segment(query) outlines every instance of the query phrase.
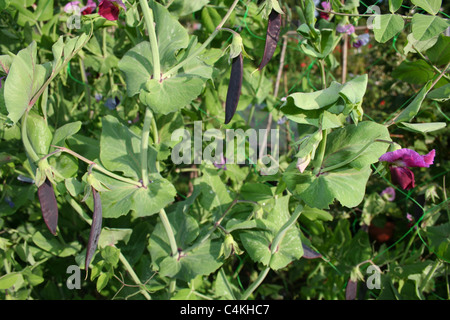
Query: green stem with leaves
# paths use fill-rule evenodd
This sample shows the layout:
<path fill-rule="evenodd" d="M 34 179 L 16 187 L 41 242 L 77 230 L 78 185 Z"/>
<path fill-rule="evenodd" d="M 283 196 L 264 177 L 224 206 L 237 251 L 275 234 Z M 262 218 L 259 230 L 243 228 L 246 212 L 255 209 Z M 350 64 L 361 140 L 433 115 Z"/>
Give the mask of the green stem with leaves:
<path fill-rule="evenodd" d="M 164 78 L 169 77 L 176 73 L 176 71 L 177 71 L 194 58 L 198 56 L 210 43 L 216 36 L 222 28 L 223 26 L 231 15 L 239 0 L 235 0 L 228 10 L 227 12 L 221 21 L 210 36 L 209 36 L 201 46 L 185 59 L 169 70 L 161 77 Z"/>
<path fill-rule="evenodd" d="M 161 75 L 159 51 L 154 22 L 153 10 L 149 8 L 147 0 L 139 0 L 140 5 L 143 12 L 145 22 L 147 30 L 149 34 L 149 37 L 152 54 L 153 70 L 153 78 L 160 81 Z"/>
<path fill-rule="evenodd" d="M 149 182 L 148 173 L 148 164 L 147 160 L 148 156 L 148 150 L 149 134 L 150 130 L 151 122 L 153 115 L 150 109 L 146 107 L 144 122 L 142 131 L 141 146 L 141 163 L 142 181 L 142 185 L 146 188 Z"/>

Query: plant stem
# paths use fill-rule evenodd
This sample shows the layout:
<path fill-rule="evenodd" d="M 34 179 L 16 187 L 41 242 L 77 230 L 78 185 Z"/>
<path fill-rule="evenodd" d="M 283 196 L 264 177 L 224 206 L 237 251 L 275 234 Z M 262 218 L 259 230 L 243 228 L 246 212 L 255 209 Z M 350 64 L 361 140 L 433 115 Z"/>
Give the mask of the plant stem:
<path fill-rule="evenodd" d="M 117 180 L 127 183 L 140 187 L 142 187 L 142 183 L 131 179 L 120 176 L 109 171 L 98 164 L 92 161 L 65 147 L 53 146 L 59 150 L 59 152 L 64 152 L 68 153 L 85 162 L 91 166 L 95 169 Z M 50 155 L 57 153 L 58 152 L 52 152 Z"/>
<path fill-rule="evenodd" d="M 148 165 L 147 161 L 148 153 L 148 148 L 149 134 L 151 122 L 153 115 L 150 109 L 147 107 L 146 109 L 143 127 L 142 131 L 141 146 L 141 159 L 142 181 L 142 185 L 146 188 L 149 182 L 148 173 Z"/>
<path fill-rule="evenodd" d="M 435 272 L 440 265 L 441 263 L 439 259 L 436 259 L 436 260 L 433 266 L 422 283 L 419 289 L 419 293 L 422 293 L 426 286 L 428 282 L 432 277 Z"/>
<path fill-rule="evenodd" d="M 280 229 L 274 238 L 274 239 L 271 244 L 271 251 L 272 257 L 278 251 L 278 247 L 281 242 L 283 239 L 286 233 L 293 224 L 297 221 L 303 210 L 303 205 L 300 204 L 296 209 L 289 219 Z"/>
<path fill-rule="evenodd" d="M 171 249 L 171 253 L 173 257 L 176 257 L 178 253 L 178 248 L 174 234 L 166 213 L 164 209 L 160 209 L 159 216 L 168 237 Z"/>
<path fill-rule="evenodd" d="M 28 109 L 25 113 L 24 117 L 22 117 L 22 131 L 21 129 L 22 140 L 26 152 L 31 159 L 33 163 L 37 163 L 40 160 L 34 149 L 31 144 L 28 138 L 27 127 Z"/>
<path fill-rule="evenodd" d="M 326 147 L 328 131 L 328 129 L 324 130 L 322 130 L 322 140 L 321 140 L 317 151 L 318 151 L 315 156 L 313 165 L 314 169 L 313 174 L 316 175 L 320 173 L 321 171 L 322 164 Z"/>
<path fill-rule="evenodd" d="M 92 224 L 92 221 L 77 202 L 71 197 L 68 194 L 65 198 L 73 208 L 80 216 L 84 221 L 90 225 Z M 121 261 L 125 268 L 128 272 L 135 283 L 140 287 L 143 285 L 142 284 L 140 280 L 127 260 L 124 255 L 120 252 L 119 256 L 119 260 Z M 140 292 L 147 300 L 151 300 L 151 298 L 147 291 L 145 289 L 141 288 L 140 288 Z"/>
<path fill-rule="evenodd" d="M 241 300 L 247 300 L 250 295 L 257 289 L 264 280 L 270 270 L 270 267 L 266 267 L 258 276 L 258 277 L 255 282 L 252 283 L 249 288 L 245 291 L 241 297 Z"/>
<path fill-rule="evenodd" d="M 175 66 L 173 67 L 162 76 L 162 78 L 170 77 L 171 76 L 179 69 L 183 67 L 183 66 L 194 58 L 198 56 L 209 44 L 215 37 L 226 22 L 239 1 L 240 0 L 234 0 L 233 4 L 232 4 L 223 18 L 214 31 L 197 50 Z"/>
<path fill-rule="evenodd" d="M 131 266 L 121 251 L 119 255 L 119 260 L 121 261 L 125 268 L 128 272 L 133 280 L 140 288 L 140 292 L 147 300 L 151 300 L 151 298 L 147 291 L 141 287 L 143 285 L 142 284 L 139 278 L 136 274 Z"/>
<path fill-rule="evenodd" d="M 154 23 L 153 11 L 149 8 L 147 0 L 139 0 L 140 5 L 143 12 L 145 22 L 149 36 L 150 44 L 152 53 L 153 71 L 153 78 L 160 81 L 161 77 L 160 64 L 159 50 Z"/>

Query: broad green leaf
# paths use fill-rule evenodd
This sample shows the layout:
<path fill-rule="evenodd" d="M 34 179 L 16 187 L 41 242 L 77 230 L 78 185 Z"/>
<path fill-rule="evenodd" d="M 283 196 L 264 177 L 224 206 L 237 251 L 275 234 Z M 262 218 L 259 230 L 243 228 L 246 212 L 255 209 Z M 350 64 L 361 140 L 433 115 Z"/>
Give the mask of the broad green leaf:
<path fill-rule="evenodd" d="M 111 246 L 116 245 L 119 241 L 123 241 L 126 245 L 127 244 L 133 232 L 133 229 L 129 229 L 123 228 L 120 229 L 116 228 L 111 228 L 103 227 L 100 235 L 98 244 L 99 248 L 103 248 L 107 246 Z"/>
<path fill-rule="evenodd" d="M 413 119 L 420 109 L 421 105 L 431 87 L 431 81 L 426 84 L 416 96 L 412 102 L 398 115 L 389 123 L 409 122 Z"/>
<path fill-rule="evenodd" d="M 284 173 L 283 179 L 287 183 L 288 187 L 295 196 L 303 200 L 310 207 L 321 209 L 328 209 L 335 199 L 339 201 L 341 205 L 350 208 L 354 207 L 360 204 L 364 198 L 366 185 L 369 178 L 372 172 L 369 165 L 361 169 L 344 168 L 325 173 L 318 176 L 313 175 L 310 171 L 302 174 L 294 171 L 288 171 Z"/>
<path fill-rule="evenodd" d="M 413 123 L 401 122 L 401 127 L 406 130 L 413 132 L 420 133 L 425 133 L 439 130 L 446 127 L 446 123 L 444 122 L 440 122 L 420 123 Z"/>
<path fill-rule="evenodd" d="M 349 102 L 353 104 L 357 104 L 362 101 L 367 87 L 368 78 L 367 74 L 356 77 L 342 85 L 339 95 L 345 98 Z"/>
<path fill-rule="evenodd" d="M 5 290 L 10 288 L 13 286 L 20 286 L 23 282 L 23 277 L 21 273 L 13 272 L 7 274 L 0 277 L 0 290 Z"/>
<path fill-rule="evenodd" d="M 63 244 L 56 238 L 52 236 L 50 237 L 48 233 L 45 233 L 45 235 L 39 231 L 33 234 L 32 239 L 33 243 L 42 249 L 54 255 L 61 257 L 66 257 L 71 256 L 75 254 L 81 250 L 81 245 L 78 241 L 70 243 Z"/>
<path fill-rule="evenodd" d="M 389 0 L 389 9 L 391 13 L 394 13 L 401 7 L 403 0 Z"/>
<path fill-rule="evenodd" d="M 57 146 L 64 146 L 64 143 L 66 139 L 67 138 L 74 135 L 75 134 L 80 130 L 81 126 L 81 121 L 75 121 L 77 122 L 68 123 L 58 128 L 55 132 L 53 136 L 53 139 L 51 144 Z"/>
<path fill-rule="evenodd" d="M 334 130 L 328 135 L 326 149 L 322 167 L 325 168 L 335 166 L 348 160 L 354 159 L 345 166 L 360 169 L 366 167 L 373 163 L 377 162 L 379 157 L 386 152 L 389 144 L 382 142 L 376 142 L 377 139 L 391 141 L 389 132 L 385 126 L 371 121 L 360 122 L 358 125 L 349 125 L 345 127 Z"/>
<path fill-rule="evenodd" d="M 174 0 L 171 4 L 169 8 L 170 12 L 176 14 L 181 17 L 188 15 L 201 9 L 206 6 L 209 2 L 209 0 L 185 1 L 187 0 Z"/>
<path fill-rule="evenodd" d="M 427 94 L 427 98 L 438 101 L 440 101 L 442 102 L 450 99 L 450 83 L 447 84 L 442 86 L 438 88 L 431 91 Z"/>
<path fill-rule="evenodd" d="M 448 222 L 443 224 L 435 226 L 430 226 L 426 228 L 426 235 L 430 242 L 429 244 L 431 249 L 442 259 L 449 260 L 450 258 L 450 223 Z"/>
<path fill-rule="evenodd" d="M 426 53 L 427 57 L 429 58 L 432 63 L 438 66 L 442 65 L 446 65 L 450 60 L 450 37 L 448 36 L 444 36 L 442 33 L 438 38 L 436 44 L 427 50 Z"/>
<path fill-rule="evenodd" d="M 141 172 L 140 154 L 141 152 L 141 138 L 124 125 L 120 123 L 117 118 L 108 115 L 102 119 L 102 131 L 100 143 L 100 159 L 105 168 L 112 171 L 119 171 L 124 173 L 124 175 L 137 179 L 140 178 Z M 148 156 L 149 166 L 152 171 L 155 172 L 156 152 L 152 146 L 148 146 Z"/>
<path fill-rule="evenodd" d="M 412 32 L 416 40 L 422 41 L 430 39 L 439 34 L 449 27 L 450 23 L 442 18 L 437 16 L 433 16 L 416 13 L 413 17 L 411 21 L 412 25 Z"/>
<path fill-rule="evenodd" d="M 93 172 L 94 177 L 103 183 L 110 191 L 101 192 L 103 217 L 108 218 L 117 218 L 132 211 L 139 217 L 148 216 L 158 213 L 161 209 L 165 207 L 173 201 L 176 194 L 174 186 L 167 180 L 163 178 L 158 174 L 153 174 L 149 176 L 150 182 L 147 188 L 139 187 L 131 184 L 118 181 L 97 172 Z"/>
<path fill-rule="evenodd" d="M 30 112 L 27 118 L 27 132 L 29 140 L 33 148 L 37 155 L 41 158 L 48 154 L 49 149 L 52 139 L 52 133 L 47 123 L 44 118 L 34 112 Z"/>
<path fill-rule="evenodd" d="M 203 207 L 208 210 L 211 210 L 216 207 L 222 207 L 231 203 L 232 199 L 227 188 L 222 180 L 219 175 L 219 170 L 211 166 L 205 167 L 202 171 L 203 174 L 201 178 L 195 180 L 194 185 L 199 187 L 201 191 L 200 201 Z"/>
<path fill-rule="evenodd" d="M 420 7 L 430 14 L 435 15 L 439 12 L 440 8 L 441 8 L 442 0 L 411 0 L 412 3 L 417 6 Z"/>
<path fill-rule="evenodd" d="M 420 52 L 424 52 L 435 45 L 438 40 L 438 36 L 436 36 L 427 40 L 421 41 L 419 41 L 415 39 L 413 34 L 411 32 L 407 37 L 408 42 L 406 46 L 404 48 L 404 54 L 406 55 L 411 52 L 412 53 L 416 53 L 416 50 Z"/>
<path fill-rule="evenodd" d="M 260 183 L 252 183 L 248 182 L 250 183 L 245 183 L 242 187 L 240 191 L 240 195 L 243 199 L 257 202 L 260 201 L 273 198 L 273 193 L 271 189 L 268 185 Z"/>
<path fill-rule="evenodd" d="M 37 7 L 35 13 L 35 17 L 37 21 L 43 21 L 50 20 L 53 16 L 53 11 L 54 7 L 53 0 L 39 0 L 37 4 Z"/>
<path fill-rule="evenodd" d="M 392 77 L 409 83 L 416 84 L 423 84 L 432 79 L 435 74 L 433 69 L 428 63 L 423 60 L 418 60 L 414 61 L 403 61 L 392 73 Z"/>
<path fill-rule="evenodd" d="M 375 40 L 381 43 L 384 43 L 393 38 L 397 34 L 403 30 L 404 26 L 404 21 L 402 17 L 398 15 L 392 14 L 384 14 L 382 15 L 376 15 L 374 19 L 374 25 L 379 26 L 373 29 Z"/>
<path fill-rule="evenodd" d="M 241 233 L 240 238 L 244 247 L 254 261 L 259 262 L 276 270 L 281 269 L 291 262 L 300 258 L 303 254 L 302 241 L 301 243 L 300 230 L 293 224 L 287 231 L 274 254 L 272 255 L 270 246 L 276 235 L 279 231 L 289 219 L 290 215 L 288 205 L 290 196 L 275 199 L 275 204 L 273 208 L 257 225 L 261 226 L 257 229 L 252 229 Z"/>
<path fill-rule="evenodd" d="M 34 95 L 40 88 L 46 79 L 49 69 L 41 65 L 37 64 L 36 51 L 36 42 L 32 42 L 27 48 L 21 50 L 15 57 L 11 65 L 8 76 L 4 84 L 5 88 L 4 95 L 5 104 L 8 112 L 8 116 L 13 122 L 17 122 L 20 119 L 27 108 Z"/>
<path fill-rule="evenodd" d="M 286 102 L 284 106 L 288 107 L 292 105 L 304 110 L 311 110 L 323 108 L 332 104 L 339 99 L 339 93 L 342 88 L 342 85 L 336 82 L 332 82 L 330 86 L 325 89 L 307 93 L 299 92 L 291 94 L 286 98 Z"/>

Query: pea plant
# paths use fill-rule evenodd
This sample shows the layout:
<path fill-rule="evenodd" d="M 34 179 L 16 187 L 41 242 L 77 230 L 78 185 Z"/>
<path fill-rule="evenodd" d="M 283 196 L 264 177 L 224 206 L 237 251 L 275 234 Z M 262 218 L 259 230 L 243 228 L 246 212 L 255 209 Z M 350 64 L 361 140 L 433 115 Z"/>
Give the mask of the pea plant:
<path fill-rule="evenodd" d="M 449 299 L 450 219 L 445 178 L 450 169 L 446 158 L 448 113 L 444 108 L 450 97 L 450 48 L 448 5 L 439 0 L 396 0 L 368 5 L 359 1 L 145 0 L 60 1 L 56 0 L 0 0 L 0 191 L 0 296 L 4 299 L 316 299 Z M 69 285 L 69 266 L 84 272 L 76 287 Z"/>

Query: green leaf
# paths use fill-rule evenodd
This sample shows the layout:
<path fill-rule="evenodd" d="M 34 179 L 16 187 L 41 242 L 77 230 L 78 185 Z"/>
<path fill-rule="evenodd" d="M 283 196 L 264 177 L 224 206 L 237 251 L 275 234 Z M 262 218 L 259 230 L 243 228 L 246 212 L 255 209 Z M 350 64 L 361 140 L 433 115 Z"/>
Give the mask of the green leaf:
<path fill-rule="evenodd" d="M 260 183 L 252 183 L 248 182 L 250 183 L 245 183 L 242 187 L 240 191 L 240 194 L 243 199 L 257 202 L 273 198 L 273 193 L 271 189 L 268 185 Z"/>
<path fill-rule="evenodd" d="M 366 91 L 368 79 L 368 75 L 366 74 L 354 78 L 344 84 L 340 90 L 339 95 L 346 99 L 346 100 L 352 104 L 358 104 L 362 101 Z"/>
<path fill-rule="evenodd" d="M 401 7 L 403 0 L 389 0 L 389 9 L 391 13 L 394 13 Z"/>
<path fill-rule="evenodd" d="M 53 16 L 53 9 L 54 7 L 53 0 L 39 0 L 37 4 L 37 7 L 35 13 L 35 17 L 37 21 L 43 21 L 50 20 Z"/>
<path fill-rule="evenodd" d="M 68 123 L 58 128 L 55 132 L 53 136 L 53 139 L 51 144 L 57 146 L 64 146 L 64 145 L 66 138 L 70 137 L 77 133 L 80 129 L 82 124 L 81 121 L 75 121 L 77 122 Z"/>
<path fill-rule="evenodd" d="M 435 15 L 439 12 L 440 8 L 441 8 L 442 0 L 411 0 L 412 3 L 417 6 L 420 7 L 430 14 Z"/>
<path fill-rule="evenodd" d="M 28 137 L 33 148 L 36 153 L 40 158 L 48 154 L 49 149 L 52 139 L 52 133 L 47 123 L 44 118 L 34 112 L 30 112 L 27 118 L 27 131 Z"/>
<path fill-rule="evenodd" d="M 398 115 L 389 123 L 409 122 L 413 119 L 420 109 L 422 103 L 431 87 L 431 81 L 429 81 L 421 90 L 416 96 L 412 102 Z"/>
<path fill-rule="evenodd" d="M 425 133 L 435 131 L 442 129 L 446 127 L 446 123 L 444 122 L 440 122 L 420 123 L 413 123 L 401 122 L 401 127 L 406 130 L 417 133 Z"/>
<path fill-rule="evenodd" d="M 212 210 L 216 207 L 227 205 L 231 203 L 232 199 L 224 183 L 219 175 L 219 170 L 211 166 L 211 167 L 207 166 L 202 171 L 203 174 L 201 178 L 195 180 L 194 186 L 198 186 L 201 191 L 200 201 L 203 207 L 208 210 Z"/>
<path fill-rule="evenodd" d="M 436 36 L 427 40 L 423 41 L 419 41 L 415 39 L 413 34 L 411 32 L 407 37 L 408 42 L 406 46 L 404 48 L 404 54 L 406 55 L 411 52 L 416 54 L 416 50 L 420 52 L 424 52 L 428 49 L 434 46 L 438 40 L 438 36 Z"/>
<path fill-rule="evenodd" d="M 16 122 L 20 119 L 25 111 L 29 106 L 29 104 L 33 97 L 43 84 L 47 77 L 49 70 L 44 66 L 37 64 L 36 52 L 36 42 L 32 42 L 27 48 L 21 50 L 15 57 L 11 65 L 8 76 L 5 82 L 4 100 L 8 112 L 8 116 L 11 121 Z"/>
<path fill-rule="evenodd" d="M 429 58 L 432 63 L 438 66 L 442 65 L 446 65 L 450 60 L 450 37 L 448 36 L 444 36 L 442 33 L 438 38 L 436 44 L 427 50 L 426 53 L 427 57 Z"/>
<path fill-rule="evenodd" d="M 397 34 L 403 30 L 404 26 L 404 21 L 402 17 L 398 15 L 392 14 L 386 14 L 382 15 L 376 15 L 374 19 L 374 25 L 379 26 L 380 27 L 374 27 L 373 31 L 374 31 L 375 40 L 381 43 L 384 43 L 393 38 Z"/>
<path fill-rule="evenodd" d="M 448 222 L 443 224 L 435 226 L 430 226 L 426 228 L 426 234 L 430 242 L 430 247 L 432 251 L 438 254 L 439 258 L 443 259 L 448 260 L 450 259 L 450 223 Z"/>
<path fill-rule="evenodd" d="M 449 22 L 440 17 L 436 16 L 425 15 L 416 13 L 413 17 L 411 21 L 412 25 L 412 31 L 414 38 L 420 41 L 427 40 L 439 34 L 449 27 Z"/>
<path fill-rule="evenodd" d="M 300 258 L 303 254 L 302 244 L 300 235 L 300 231 L 297 226 L 293 225 L 288 229 L 273 255 L 271 253 L 271 244 L 278 232 L 290 218 L 289 207 L 289 196 L 279 198 L 275 199 L 275 204 L 272 210 L 262 219 L 257 221 L 258 229 L 244 231 L 239 235 L 243 245 L 249 254 L 253 261 L 258 262 L 270 267 L 275 270 L 281 269 L 291 262 Z"/>
<path fill-rule="evenodd" d="M 414 61 L 403 61 L 392 73 L 392 77 L 409 83 L 416 84 L 423 84 L 432 79 L 435 74 L 433 69 L 426 61 L 422 60 L 418 60 Z"/>
<path fill-rule="evenodd" d="M 0 290 L 5 290 L 10 288 L 13 286 L 20 286 L 23 282 L 23 278 L 22 274 L 16 272 L 12 272 L 7 274 L 0 277 Z"/>
<path fill-rule="evenodd" d="M 100 143 L 100 159 L 105 168 L 111 171 L 120 171 L 125 175 L 136 179 L 140 178 L 141 170 L 140 156 L 141 148 L 141 138 L 127 127 L 120 123 L 118 119 L 109 115 L 102 118 L 102 131 Z M 148 146 L 148 156 L 149 166 L 153 173 L 156 171 L 156 151 L 152 146 Z"/>
<path fill-rule="evenodd" d="M 329 134 L 327 138 L 327 143 L 322 168 L 331 167 L 355 157 L 355 159 L 346 165 L 350 167 L 360 169 L 378 161 L 379 157 L 386 152 L 389 144 L 382 142 L 375 142 L 376 139 L 391 141 L 388 129 L 383 125 L 369 121 L 361 122 L 357 125 L 349 125 L 343 128 L 336 129 Z M 365 147 L 369 144 L 369 146 L 361 152 Z"/>
<path fill-rule="evenodd" d="M 447 100 L 450 99 L 450 83 L 447 84 L 442 86 L 438 88 L 431 91 L 427 94 L 427 98 L 438 101 L 440 101 L 442 102 Z"/>
<path fill-rule="evenodd" d="M 282 107 L 288 107 L 292 105 L 298 108 L 305 110 L 311 110 L 323 108 L 332 104 L 339 99 L 339 93 L 342 89 L 342 85 L 336 82 L 332 82 L 328 88 L 307 93 L 299 92 L 291 94 L 286 98 L 286 102 Z"/>
<path fill-rule="evenodd" d="M 328 209 L 335 199 L 339 201 L 341 205 L 350 208 L 354 207 L 360 204 L 364 198 L 366 184 L 372 172 L 369 166 L 361 169 L 348 169 L 344 168 L 322 174 L 317 177 L 310 172 L 301 173 L 293 171 L 288 171 L 284 173 L 283 179 L 286 183 L 293 194 L 303 200 L 310 207 L 321 209 Z"/>

